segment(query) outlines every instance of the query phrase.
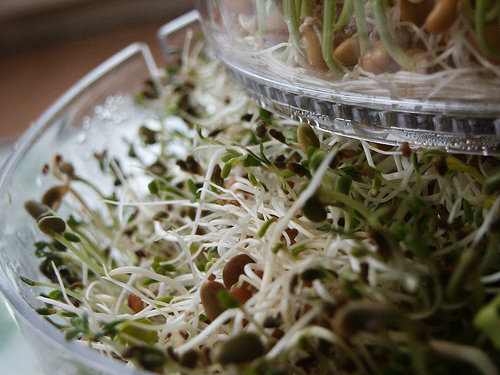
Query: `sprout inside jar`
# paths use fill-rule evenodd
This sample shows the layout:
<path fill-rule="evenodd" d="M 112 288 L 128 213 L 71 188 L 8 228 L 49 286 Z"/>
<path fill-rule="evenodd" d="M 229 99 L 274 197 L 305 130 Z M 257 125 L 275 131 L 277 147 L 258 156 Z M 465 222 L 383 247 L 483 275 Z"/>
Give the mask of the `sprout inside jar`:
<path fill-rule="evenodd" d="M 283 80 L 292 83 L 370 95 L 423 100 L 442 100 L 500 102 L 500 0 L 494 0 L 238 0 L 198 1 L 199 8 L 208 35 L 216 52 L 225 62 L 264 74 L 267 78 Z"/>

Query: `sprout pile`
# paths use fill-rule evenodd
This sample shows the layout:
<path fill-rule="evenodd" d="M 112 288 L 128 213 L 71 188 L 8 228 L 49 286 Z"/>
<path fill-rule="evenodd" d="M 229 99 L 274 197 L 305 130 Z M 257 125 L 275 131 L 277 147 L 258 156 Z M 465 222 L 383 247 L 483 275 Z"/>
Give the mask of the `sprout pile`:
<path fill-rule="evenodd" d="M 423 100 L 486 100 L 498 102 L 500 75 L 500 0 L 325 0 L 222 0 L 207 2 L 205 16 L 210 23 L 210 32 L 224 59 L 271 76 L 276 76 L 287 82 L 299 82 L 305 85 L 372 95 Z"/>
<path fill-rule="evenodd" d="M 158 110 L 123 147 L 129 147 L 129 160 L 118 160 L 103 150 L 92 160 L 116 181 L 111 195 L 103 192 L 99 183 L 82 178 L 68 155 L 55 155 L 45 168 L 46 178 L 58 181 L 44 194 L 26 202 L 25 207 L 44 234 L 35 249 L 45 281 L 23 280 L 34 287 L 43 287 L 38 312 L 64 332 L 67 340 L 77 340 L 117 360 L 161 374 L 444 374 L 497 374 L 500 363 L 500 161 L 494 157 L 453 155 L 437 150 L 410 149 L 405 143 L 396 147 L 343 138 L 273 114 L 257 106 L 231 85 L 219 61 L 205 57 L 201 42 L 193 42 L 165 72 L 163 95 L 139 95 L 139 101 Z"/>

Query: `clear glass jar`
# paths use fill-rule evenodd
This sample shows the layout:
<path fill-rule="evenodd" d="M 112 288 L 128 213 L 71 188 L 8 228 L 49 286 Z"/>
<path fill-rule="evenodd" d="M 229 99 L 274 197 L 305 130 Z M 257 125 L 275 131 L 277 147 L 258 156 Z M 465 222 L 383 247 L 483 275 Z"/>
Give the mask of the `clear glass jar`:
<path fill-rule="evenodd" d="M 331 129 L 342 134 L 388 143 L 408 142 L 414 146 L 442 147 L 452 151 L 498 154 L 500 139 L 500 1 L 444 0 L 265 0 L 209 0 L 197 2 L 205 32 L 216 54 L 229 68 L 237 82 L 270 109 Z"/>

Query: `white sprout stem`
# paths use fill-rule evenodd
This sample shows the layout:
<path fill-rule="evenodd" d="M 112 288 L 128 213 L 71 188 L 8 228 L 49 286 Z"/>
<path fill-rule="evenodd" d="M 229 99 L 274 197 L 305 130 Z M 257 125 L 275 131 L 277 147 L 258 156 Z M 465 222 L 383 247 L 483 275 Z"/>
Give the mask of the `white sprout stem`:
<path fill-rule="evenodd" d="M 268 243 L 268 245 L 272 246 L 278 242 L 283 231 L 287 228 L 290 221 L 299 209 L 300 210 L 308 199 L 313 196 L 320 185 L 327 170 L 331 162 L 337 153 L 337 149 L 332 149 L 324 159 L 319 166 L 309 184 L 309 185 L 302 193 L 285 215 L 274 224 L 273 234 Z M 271 282 L 274 265 L 275 254 L 268 247 L 267 256 L 268 258 L 266 262 L 262 282 L 262 287 L 264 288 Z"/>

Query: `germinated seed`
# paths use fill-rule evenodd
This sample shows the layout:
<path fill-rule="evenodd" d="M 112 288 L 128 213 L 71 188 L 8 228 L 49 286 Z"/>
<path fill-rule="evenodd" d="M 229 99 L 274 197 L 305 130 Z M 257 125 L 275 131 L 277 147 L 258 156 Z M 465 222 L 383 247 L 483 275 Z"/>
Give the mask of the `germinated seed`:
<path fill-rule="evenodd" d="M 380 74 L 386 71 L 393 70 L 397 65 L 391 57 L 382 43 L 379 42 L 361 56 L 359 64 L 365 71 L 370 72 L 374 74 Z"/>
<path fill-rule="evenodd" d="M 134 321 L 127 321 L 122 323 L 118 326 L 120 331 L 129 336 L 149 344 L 155 344 L 158 340 L 158 332 L 153 329 L 148 329 L 140 326 L 134 323 L 138 323 L 142 325 L 153 325 L 152 321 L 146 318 L 142 318 Z M 123 341 L 128 344 L 132 344 L 133 341 L 124 336 Z"/>
<path fill-rule="evenodd" d="M 61 173 L 65 174 L 70 177 L 73 177 L 74 175 L 74 168 L 72 164 L 68 162 L 64 162 L 62 160 L 59 164 L 58 162 L 58 168 Z"/>
<path fill-rule="evenodd" d="M 314 151 L 310 157 L 309 164 L 309 169 L 312 173 L 316 170 L 327 155 L 327 151 L 321 148 L 319 148 Z"/>
<path fill-rule="evenodd" d="M 400 7 L 400 20 L 404 22 L 410 22 L 414 24 L 419 27 L 423 25 L 428 15 L 434 6 L 435 0 L 424 0 L 417 2 L 406 0 L 401 0 Z"/>

